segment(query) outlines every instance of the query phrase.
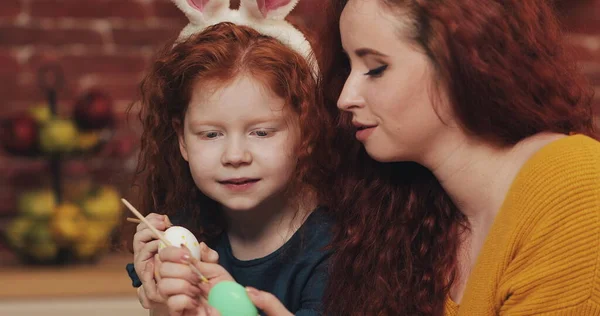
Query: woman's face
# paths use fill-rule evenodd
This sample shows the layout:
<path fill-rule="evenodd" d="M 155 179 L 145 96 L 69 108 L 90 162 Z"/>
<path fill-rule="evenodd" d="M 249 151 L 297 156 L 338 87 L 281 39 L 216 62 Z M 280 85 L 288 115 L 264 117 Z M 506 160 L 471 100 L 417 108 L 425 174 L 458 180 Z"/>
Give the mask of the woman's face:
<path fill-rule="evenodd" d="M 438 108 L 439 117 L 434 109 L 431 96 L 435 96 L 436 105 L 444 105 L 444 100 L 436 95 L 432 79 L 434 75 L 432 64 L 420 47 L 410 38 L 412 25 L 409 17 L 401 12 L 393 12 L 378 0 L 349 0 L 341 15 L 340 26 L 342 45 L 350 60 L 351 70 L 338 101 L 338 108 L 351 113 L 353 117 L 353 124 L 357 127 L 356 138 L 363 143 L 367 152 L 375 159 L 382 162 L 399 161 L 421 161 L 435 143 L 440 141 L 439 136 L 447 126 L 442 123 L 440 116 L 448 123 L 441 107 Z"/>

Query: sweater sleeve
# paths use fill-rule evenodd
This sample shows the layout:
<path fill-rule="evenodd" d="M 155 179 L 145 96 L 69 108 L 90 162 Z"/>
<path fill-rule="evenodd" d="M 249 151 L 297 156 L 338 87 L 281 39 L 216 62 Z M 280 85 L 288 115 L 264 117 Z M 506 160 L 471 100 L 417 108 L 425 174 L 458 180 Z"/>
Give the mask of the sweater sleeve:
<path fill-rule="evenodd" d="M 600 315 L 600 154 L 596 151 L 582 156 L 586 158 L 551 171 L 553 176 L 546 180 L 553 185 L 539 184 L 537 192 L 540 198 L 536 200 L 536 211 L 523 219 L 526 223 L 521 229 L 518 243 L 508 259 L 510 263 L 500 281 L 496 299 L 500 304 L 499 315 Z M 544 187 L 543 191 L 539 190 L 540 185 Z"/>

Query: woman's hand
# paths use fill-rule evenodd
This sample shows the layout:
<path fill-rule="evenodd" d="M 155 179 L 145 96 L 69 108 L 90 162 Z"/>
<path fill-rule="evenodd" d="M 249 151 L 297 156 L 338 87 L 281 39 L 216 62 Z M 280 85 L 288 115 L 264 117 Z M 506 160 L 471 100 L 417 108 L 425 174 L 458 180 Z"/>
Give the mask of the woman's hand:
<path fill-rule="evenodd" d="M 211 308 L 206 301 L 210 289 L 216 284 L 225 280 L 234 280 L 231 276 L 222 266 L 218 265 L 218 254 L 203 243 L 201 243 L 201 261 L 194 266 L 209 280 L 209 284 L 203 284 L 197 274 L 192 271 L 188 264 L 191 262 L 191 255 L 188 249 L 184 248 L 171 247 L 167 247 L 160 252 L 159 256 L 162 263 L 159 271 L 160 277 L 158 284 L 159 293 L 166 298 L 166 303 L 171 315 L 209 315 Z"/>

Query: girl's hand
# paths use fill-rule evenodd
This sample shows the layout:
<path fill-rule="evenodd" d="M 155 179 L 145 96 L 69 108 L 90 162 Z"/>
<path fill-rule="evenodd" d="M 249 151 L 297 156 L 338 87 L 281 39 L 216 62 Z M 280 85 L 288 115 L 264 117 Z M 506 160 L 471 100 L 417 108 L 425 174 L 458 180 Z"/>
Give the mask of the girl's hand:
<path fill-rule="evenodd" d="M 283 304 L 272 294 L 267 292 L 261 291 L 251 287 L 246 287 L 248 295 L 255 306 L 259 309 L 263 311 L 266 316 L 292 316 L 293 314 L 289 312 Z"/>
<path fill-rule="evenodd" d="M 155 303 L 162 303 L 166 300 L 159 295 L 156 287 L 155 272 L 157 268 L 154 258 L 158 250 L 159 240 L 156 240 L 151 230 L 143 223 L 139 223 L 133 240 L 134 256 L 134 268 L 142 283 L 142 286 L 138 288 L 138 296 L 143 307 L 146 308 L 152 308 Z M 151 213 L 145 217 L 157 230 L 162 231 L 166 230 L 171 224 L 166 215 L 162 215 Z"/>
<path fill-rule="evenodd" d="M 246 287 L 248 295 L 255 306 L 259 309 L 263 311 L 266 316 L 294 316 L 285 307 L 275 296 L 270 293 L 258 290 L 254 288 L 250 287 Z M 204 314 L 199 313 L 195 314 L 185 314 L 185 316 L 189 315 L 200 316 L 220 316 L 220 313 L 212 307 L 209 307 Z"/>
<path fill-rule="evenodd" d="M 233 281 L 231 275 L 221 266 L 217 264 L 218 258 L 218 254 L 206 246 L 201 244 L 201 258 L 204 259 L 196 264 L 196 268 L 209 280 L 209 284 L 203 284 L 200 279 L 192 270 L 189 266 L 191 253 L 186 248 L 168 247 L 161 250 L 159 256 L 162 263 L 159 271 L 160 277 L 158 284 L 159 293 L 167 299 L 166 303 L 171 314 L 180 315 L 207 315 L 210 306 L 207 304 L 206 299 L 211 288 L 216 284 L 222 281 L 227 280 Z"/>
<path fill-rule="evenodd" d="M 147 263 L 146 268 L 139 277 L 142 284 L 137 290 L 138 298 L 142 306 L 146 309 L 154 309 L 160 307 L 160 305 L 164 305 L 166 301 L 158 292 L 155 277 L 155 271 L 158 271 L 154 266 L 154 262 L 159 263 L 158 258 L 153 262 L 151 261 Z"/>

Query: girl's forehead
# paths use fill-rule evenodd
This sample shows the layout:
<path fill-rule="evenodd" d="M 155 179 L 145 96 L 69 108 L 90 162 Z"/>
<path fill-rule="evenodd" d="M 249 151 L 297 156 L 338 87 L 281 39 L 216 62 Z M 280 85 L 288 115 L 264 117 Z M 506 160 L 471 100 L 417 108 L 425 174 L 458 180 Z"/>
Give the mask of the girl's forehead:
<path fill-rule="evenodd" d="M 192 119 L 205 120 L 236 121 L 263 121 L 285 119 L 296 114 L 286 102 L 264 86 L 261 82 L 250 77 L 241 77 L 229 82 L 219 84 L 215 83 L 205 86 L 200 83 L 196 86 L 192 94 L 188 108 L 188 114 Z"/>

